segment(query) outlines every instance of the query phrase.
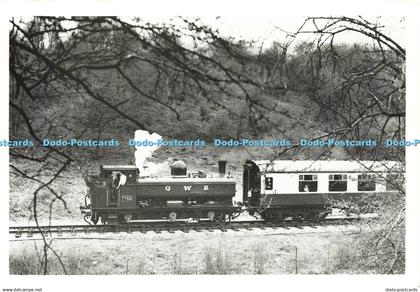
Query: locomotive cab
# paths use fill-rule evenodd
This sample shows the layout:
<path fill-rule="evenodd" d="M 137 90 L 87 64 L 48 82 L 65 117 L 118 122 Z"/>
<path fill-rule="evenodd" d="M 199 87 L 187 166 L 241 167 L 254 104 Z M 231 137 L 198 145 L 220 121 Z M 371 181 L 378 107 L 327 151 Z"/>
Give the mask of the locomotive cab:
<path fill-rule="evenodd" d="M 100 168 L 100 177 L 105 178 L 112 178 L 114 173 L 118 172 L 126 176 L 127 180 L 127 183 L 135 183 L 137 178 L 139 174 L 139 172 L 138 168 L 134 165 L 101 165 Z"/>

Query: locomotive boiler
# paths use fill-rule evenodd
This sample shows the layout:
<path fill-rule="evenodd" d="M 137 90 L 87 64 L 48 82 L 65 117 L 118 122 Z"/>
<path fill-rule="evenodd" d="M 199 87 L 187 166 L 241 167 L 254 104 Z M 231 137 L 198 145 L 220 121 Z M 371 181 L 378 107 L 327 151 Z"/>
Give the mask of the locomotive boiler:
<path fill-rule="evenodd" d="M 85 199 L 85 206 L 81 209 L 85 216 L 85 220 L 89 220 L 95 224 L 100 220 L 104 224 L 114 224 L 134 222 L 138 220 L 165 219 L 172 221 L 192 218 L 198 220 L 220 221 L 229 220 L 239 214 L 241 208 L 232 203 L 235 192 L 235 183 L 233 179 L 225 175 L 226 162 L 219 161 L 219 174 L 214 177 L 208 177 L 204 172 L 188 173 L 185 163 L 181 161 L 175 161 L 171 166 L 171 176 L 159 178 L 141 177 L 136 166 L 101 166 L 99 175 L 88 176 L 86 180 L 89 191 Z"/>

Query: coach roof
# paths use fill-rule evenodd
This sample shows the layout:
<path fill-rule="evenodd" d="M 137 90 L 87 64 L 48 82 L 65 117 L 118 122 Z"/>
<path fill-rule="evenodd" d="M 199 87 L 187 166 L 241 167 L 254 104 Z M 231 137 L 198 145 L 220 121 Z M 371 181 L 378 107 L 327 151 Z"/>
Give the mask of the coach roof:
<path fill-rule="evenodd" d="M 261 160 L 257 161 L 247 161 L 253 163 L 259 168 L 260 172 L 271 173 L 279 173 L 286 172 L 284 173 L 297 172 L 370 172 L 397 172 L 402 170 L 402 163 L 394 161 L 357 161 L 343 160 L 325 161 L 319 160 L 315 161 L 299 160 L 277 160 L 273 161 L 267 160 Z"/>

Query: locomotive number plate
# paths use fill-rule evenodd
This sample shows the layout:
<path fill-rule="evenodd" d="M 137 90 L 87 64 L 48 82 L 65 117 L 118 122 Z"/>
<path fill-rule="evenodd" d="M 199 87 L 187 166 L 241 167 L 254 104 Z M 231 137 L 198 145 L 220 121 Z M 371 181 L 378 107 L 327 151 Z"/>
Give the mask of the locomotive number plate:
<path fill-rule="evenodd" d="M 131 201 L 133 200 L 133 196 L 131 195 L 121 195 L 121 201 Z"/>

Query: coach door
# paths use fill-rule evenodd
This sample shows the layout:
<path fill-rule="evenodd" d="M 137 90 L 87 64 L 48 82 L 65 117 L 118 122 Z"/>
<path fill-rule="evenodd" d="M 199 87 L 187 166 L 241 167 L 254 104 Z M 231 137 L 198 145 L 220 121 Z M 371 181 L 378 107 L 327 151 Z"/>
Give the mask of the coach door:
<path fill-rule="evenodd" d="M 250 184 L 250 170 L 246 167 L 244 167 L 243 178 L 243 195 L 242 202 L 246 203 L 249 199 L 248 196 L 248 192 L 249 192 L 251 187 Z"/>
<path fill-rule="evenodd" d="M 259 167 L 250 161 L 244 165 L 243 180 L 243 204 L 250 204 L 253 206 L 258 203 L 259 198 L 260 194 L 260 184 L 261 186 L 260 178 Z"/>

